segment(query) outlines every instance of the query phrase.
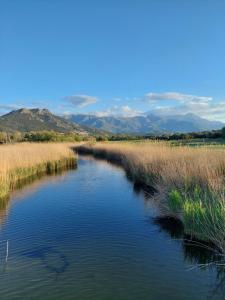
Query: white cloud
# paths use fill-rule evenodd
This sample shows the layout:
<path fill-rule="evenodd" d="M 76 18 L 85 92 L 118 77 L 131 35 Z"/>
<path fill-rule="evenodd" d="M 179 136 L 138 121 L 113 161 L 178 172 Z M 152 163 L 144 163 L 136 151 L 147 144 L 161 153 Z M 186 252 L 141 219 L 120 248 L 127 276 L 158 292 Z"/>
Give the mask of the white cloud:
<path fill-rule="evenodd" d="M 139 111 L 131 108 L 127 105 L 123 106 L 118 106 L 116 105 L 104 111 L 93 112 L 95 113 L 93 114 L 99 117 L 112 116 L 128 117 L 131 117 L 136 116 L 141 114 L 142 112 Z"/>
<path fill-rule="evenodd" d="M 191 102 L 175 106 L 158 106 L 154 109 L 152 110 L 157 113 L 163 115 L 174 115 L 192 113 L 201 117 L 211 120 L 218 120 L 224 122 L 225 122 L 225 101 L 220 101 L 220 102 L 198 103 Z"/>
<path fill-rule="evenodd" d="M 184 94 L 176 92 L 166 92 L 164 93 L 149 93 L 144 96 L 142 100 L 150 104 L 152 111 L 159 114 L 164 115 L 175 115 L 182 114 L 193 113 L 201 117 L 212 120 L 216 120 L 225 121 L 225 101 L 215 102 L 212 97 L 200 96 L 188 94 Z"/>
<path fill-rule="evenodd" d="M 92 104 L 96 103 L 98 100 L 98 98 L 96 97 L 91 96 L 87 95 L 70 95 L 72 96 L 67 96 L 63 98 L 65 100 L 69 102 L 73 105 L 77 107 L 83 107 Z"/>
<path fill-rule="evenodd" d="M 148 93 L 144 96 L 144 100 L 151 103 L 152 102 L 169 100 L 181 102 L 181 103 L 192 102 L 208 103 L 209 102 L 212 100 L 212 97 L 196 96 L 197 95 L 184 94 L 176 92 L 167 92 L 163 93 Z"/>

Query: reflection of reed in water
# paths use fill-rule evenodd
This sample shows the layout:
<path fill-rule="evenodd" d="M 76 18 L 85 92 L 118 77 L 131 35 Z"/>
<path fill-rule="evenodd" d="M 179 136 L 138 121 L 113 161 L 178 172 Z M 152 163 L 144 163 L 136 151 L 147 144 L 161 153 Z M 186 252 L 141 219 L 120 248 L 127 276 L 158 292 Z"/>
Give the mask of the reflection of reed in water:
<path fill-rule="evenodd" d="M 30 177 L 25 180 L 20 180 L 17 185 L 15 190 L 11 192 L 10 196 L 0 199 L 0 227 L 4 224 L 8 214 L 12 201 L 16 201 L 20 200 L 29 195 L 34 193 L 45 184 L 50 183 L 56 183 L 63 179 L 68 169 L 64 169 L 62 170 L 58 170 L 57 174 L 53 174 L 34 176 Z"/>
<path fill-rule="evenodd" d="M 171 217 L 158 217 L 153 219 L 153 223 L 159 227 L 160 231 L 166 232 L 173 239 L 181 241 L 182 245 L 183 253 L 185 260 L 193 266 L 189 268 L 189 271 L 196 269 L 204 270 L 211 269 L 212 271 L 216 271 L 217 279 L 215 285 L 210 295 L 210 300 L 219 295 L 225 295 L 225 256 L 219 250 L 216 246 L 211 243 L 207 242 L 200 241 L 192 238 L 184 234 L 184 229 L 182 223 L 178 220 Z M 225 299 L 225 297 L 221 299 Z"/>
<path fill-rule="evenodd" d="M 178 239 L 183 238 L 184 234 L 184 230 L 182 222 L 180 220 L 169 217 L 157 217 L 153 219 L 153 222 L 154 224 L 159 226 L 159 229 L 167 233 L 173 238 Z"/>
<path fill-rule="evenodd" d="M 0 202 L 0 226 L 2 226 L 3 225 L 6 218 L 8 214 L 9 208 L 9 199 L 7 198 L 3 199 L 1 199 Z"/>

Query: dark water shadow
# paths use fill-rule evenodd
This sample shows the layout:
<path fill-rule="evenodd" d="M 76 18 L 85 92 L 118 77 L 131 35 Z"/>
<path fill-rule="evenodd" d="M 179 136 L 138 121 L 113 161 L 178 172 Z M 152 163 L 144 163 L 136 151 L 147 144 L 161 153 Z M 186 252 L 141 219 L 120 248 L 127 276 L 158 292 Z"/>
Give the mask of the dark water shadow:
<path fill-rule="evenodd" d="M 216 272 L 216 281 L 212 290 L 209 295 L 209 299 L 214 299 L 221 295 L 224 295 L 222 299 L 225 299 L 225 257 L 216 246 L 212 243 L 198 240 L 188 235 L 184 234 L 184 228 L 182 222 L 172 217 L 156 217 L 149 220 L 152 224 L 156 225 L 160 232 L 162 232 L 170 236 L 171 239 L 180 243 L 182 249 L 184 260 L 189 264 L 193 266 L 189 268 L 190 273 L 193 269 L 206 270 L 211 270 L 212 272 Z"/>
<path fill-rule="evenodd" d="M 53 273 L 56 277 L 57 280 L 58 276 L 66 271 L 69 265 L 69 262 L 65 254 L 53 247 L 49 246 L 47 247 L 42 247 L 28 250 L 21 253 L 22 256 L 33 259 L 39 259 L 44 267 L 48 272 Z"/>

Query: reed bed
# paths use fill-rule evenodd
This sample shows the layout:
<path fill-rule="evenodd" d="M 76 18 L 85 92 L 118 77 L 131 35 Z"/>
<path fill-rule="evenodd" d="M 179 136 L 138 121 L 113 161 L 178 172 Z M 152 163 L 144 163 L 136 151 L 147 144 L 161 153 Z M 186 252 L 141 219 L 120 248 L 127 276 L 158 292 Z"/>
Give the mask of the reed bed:
<path fill-rule="evenodd" d="M 28 179 L 32 180 L 45 174 L 51 174 L 66 168 L 70 168 L 75 166 L 76 160 L 71 144 L 63 143 L 20 143 L 22 144 L 0 145 L 0 200 L 4 201 L 12 190 L 25 183 Z"/>
<path fill-rule="evenodd" d="M 169 143 L 163 142 L 123 143 L 119 142 L 111 143 L 99 143 L 80 146 L 77 151 L 92 154 L 122 165 L 132 179 L 152 188 L 156 191 L 155 196 L 159 201 L 162 213 L 180 219 L 184 225 L 185 233 L 203 240 L 212 241 L 225 253 L 225 148 L 202 147 L 198 148 L 183 146 L 173 147 Z"/>

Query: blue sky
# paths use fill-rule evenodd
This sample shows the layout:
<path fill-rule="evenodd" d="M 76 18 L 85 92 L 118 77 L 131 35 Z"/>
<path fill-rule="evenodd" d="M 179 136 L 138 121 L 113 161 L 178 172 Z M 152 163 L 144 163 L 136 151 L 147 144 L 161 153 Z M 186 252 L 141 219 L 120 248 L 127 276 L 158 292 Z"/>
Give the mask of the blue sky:
<path fill-rule="evenodd" d="M 14 108 L 25 107 L 46 107 L 57 113 L 95 112 L 100 115 L 119 114 L 130 116 L 146 111 L 156 111 L 162 114 L 168 114 L 192 112 L 207 118 L 225 121 L 225 0 L 78 0 L 0 0 L 0 114 L 4 113 Z"/>

